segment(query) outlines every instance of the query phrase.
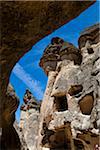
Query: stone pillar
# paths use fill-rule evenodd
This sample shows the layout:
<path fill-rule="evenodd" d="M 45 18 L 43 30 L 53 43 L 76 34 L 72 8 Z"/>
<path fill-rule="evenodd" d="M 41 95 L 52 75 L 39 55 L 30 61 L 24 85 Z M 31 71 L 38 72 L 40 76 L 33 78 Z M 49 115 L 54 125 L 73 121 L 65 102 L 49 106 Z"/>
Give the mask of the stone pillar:
<path fill-rule="evenodd" d="M 77 60 L 81 60 L 81 55 L 78 49 L 73 46 L 72 44 L 65 42 L 61 39 L 56 37 L 52 39 L 51 43 L 45 50 L 43 56 L 40 61 L 40 65 L 44 70 L 48 76 L 48 81 L 47 85 L 42 104 L 41 109 L 41 116 L 39 136 L 40 137 L 39 142 L 41 143 L 39 143 L 42 147 L 51 148 L 59 148 L 64 149 L 65 148 L 72 147 L 72 137 L 67 138 L 67 135 L 71 134 L 71 125 L 64 124 L 64 116 L 63 112 L 65 109 L 65 117 L 67 114 L 67 118 L 69 115 L 70 117 L 69 121 L 72 118 L 70 113 L 67 109 L 67 96 L 66 98 L 67 90 L 71 84 L 76 84 L 74 83 L 75 81 L 77 85 L 77 77 L 73 77 L 74 73 L 76 76 L 75 72 L 77 73 L 79 68 L 78 64 L 81 62 Z M 69 140 L 70 144 L 66 146 L 66 140 Z M 61 137 L 63 139 L 62 143 L 59 138 Z M 72 67 L 74 71 L 71 73 Z M 57 114 L 58 111 L 62 111 Z M 76 66 L 73 64 L 77 64 Z M 68 125 L 69 127 L 68 129 L 67 127 Z M 66 132 L 65 127 L 67 130 Z M 40 146 L 39 149 L 40 150 Z"/>
<path fill-rule="evenodd" d="M 44 70 L 48 76 L 48 82 L 44 98 L 42 104 L 41 111 L 41 115 L 39 135 L 40 136 L 39 143 L 41 145 L 41 149 L 45 148 L 57 150 L 71 149 L 81 149 L 85 150 L 94 149 L 99 145 L 99 140 L 100 112 L 99 108 L 100 98 L 100 57 L 100 50 L 99 48 L 100 44 L 98 40 L 98 26 L 96 25 L 87 30 L 80 36 L 79 41 L 79 46 L 81 49 L 76 48 L 73 44 L 66 42 L 59 38 L 53 38 L 51 43 L 45 50 L 43 56 L 40 61 L 40 65 Z"/>
<path fill-rule="evenodd" d="M 39 127 L 40 115 L 39 117 L 40 113 L 39 111 L 40 109 L 40 104 L 35 98 L 29 90 L 26 90 L 26 92 L 23 99 L 24 101 L 24 102 L 21 107 L 20 110 L 21 108 L 21 114 L 20 118 L 19 129 L 18 133 L 21 141 L 22 147 L 22 149 L 37 150 L 38 133 Z"/>

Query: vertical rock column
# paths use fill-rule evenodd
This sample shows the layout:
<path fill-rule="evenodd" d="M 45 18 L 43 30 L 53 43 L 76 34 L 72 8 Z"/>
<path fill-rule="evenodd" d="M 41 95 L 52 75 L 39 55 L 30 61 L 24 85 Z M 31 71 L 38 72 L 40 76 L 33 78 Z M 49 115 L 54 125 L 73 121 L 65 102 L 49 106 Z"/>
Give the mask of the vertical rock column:
<path fill-rule="evenodd" d="M 40 61 L 40 65 L 44 70 L 49 77 L 48 83 L 45 94 L 42 104 L 41 111 L 41 115 L 39 135 L 41 137 L 39 143 L 41 145 L 41 149 L 45 148 L 57 150 L 61 150 L 70 149 L 68 150 L 77 149 L 87 150 L 94 149 L 99 147 L 99 140 L 100 134 L 99 130 L 100 122 L 100 111 L 99 107 L 100 99 L 100 56 L 100 51 L 99 47 L 100 45 L 98 35 L 99 37 L 99 30 L 98 25 L 94 25 L 86 30 L 79 38 L 79 49 L 74 46 L 70 43 L 66 42 L 59 38 L 53 38 L 50 45 L 45 49 L 43 56 Z M 54 59 L 56 55 L 58 58 Z"/>
<path fill-rule="evenodd" d="M 44 97 L 41 108 L 41 115 L 39 137 L 40 137 L 39 142 L 39 143 L 41 146 L 42 147 L 59 149 L 59 148 L 63 150 L 65 148 L 69 148 L 69 150 L 72 146 L 72 142 L 71 129 L 70 123 L 68 124 L 64 124 L 64 120 L 60 121 L 63 122 L 63 127 L 62 125 L 60 126 L 61 123 L 59 122 L 61 119 L 61 115 L 59 119 L 58 117 L 57 123 L 54 119 L 56 117 L 54 117 L 55 112 L 62 111 L 58 113 L 60 114 L 63 113 L 64 109 L 65 111 L 68 109 L 67 106 L 66 91 L 67 93 L 67 85 L 68 81 L 66 79 L 64 80 L 62 73 L 64 69 L 64 73 L 71 72 L 72 68 L 75 70 L 75 68 L 77 73 L 79 67 L 77 66 L 80 64 L 81 60 L 81 55 L 78 49 L 76 48 L 70 43 L 65 42 L 61 39 L 56 37 L 51 40 L 51 44 L 45 49 L 43 56 L 40 61 L 40 65 L 48 76 L 48 82 L 44 96 Z M 54 121 L 53 120 L 56 122 L 50 126 L 50 122 Z M 70 144 L 68 146 L 67 143 L 69 140 Z M 68 79 L 71 77 L 73 78 L 74 77 L 69 75 L 70 76 Z M 75 74 L 75 71 L 71 74 Z M 70 135 L 70 137 L 67 137 L 67 135 Z M 59 81 L 59 76 L 60 76 L 60 80 Z M 74 82 L 74 79 L 71 81 Z M 55 124 L 55 127 L 52 126 Z M 73 64 L 77 64 L 76 66 Z M 71 80 L 68 82 L 71 84 L 70 82 Z M 62 77 L 61 77 L 60 75 L 62 75 Z M 63 116 L 62 116 L 63 118 L 65 117 Z M 66 66 L 68 67 L 63 67 Z M 68 70 L 65 69 L 67 68 Z M 58 73 L 61 72 L 60 74 Z M 57 127 L 58 129 L 55 128 Z M 57 81 L 57 85 L 56 83 Z"/>
<path fill-rule="evenodd" d="M 22 150 L 24 149 L 27 150 L 25 149 L 33 150 L 37 150 L 37 141 L 38 137 L 39 123 L 39 116 L 40 104 L 35 98 L 29 90 L 26 90 L 26 92 L 23 99 L 24 101 L 24 102 L 21 107 L 21 114 L 19 126 L 19 135 L 21 142 L 22 146 Z"/>
<path fill-rule="evenodd" d="M 44 52 L 43 56 L 40 61 L 40 65 L 48 76 L 48 81 L 44 96 L 41 108 L 40 119 L 41 117 L 40 123 L 39 138 L 40 136 L 39 143 L 39 150 L 40 150 L 40 145 L 43 146 L 49 147 L 49 143 L 48 138 L 50 136 L 49 134 L 51 134 L 52 134 L 52 131 L 49 131 L 48 128 L 49 123 L 52 119 L 52 115 L 54 110 L 53 109 L 54 101 L 54 97 L 51 96 L 52 90 L 55 80 L 55 79 L 57 75 L 56 69 L 57 63 L 58 60 L 59 62 L 59 51 L 61 47 L 63 42 L 64 42 L 63 40 L 57 37 L 52 39 L 51 44 L 48 45 Z M 45 128 L 47 128 L 47 131 L 44 131 L 45 130 L 43 126 L 45 123 Z M 48 132 L 50 133 L 48 134 L 48 133 L 47 133 L 45 134 L 44 132 Z M 45 138 L 46 134 L 47 134 L 49 135 L 46 136 L 48 137 Z"/>

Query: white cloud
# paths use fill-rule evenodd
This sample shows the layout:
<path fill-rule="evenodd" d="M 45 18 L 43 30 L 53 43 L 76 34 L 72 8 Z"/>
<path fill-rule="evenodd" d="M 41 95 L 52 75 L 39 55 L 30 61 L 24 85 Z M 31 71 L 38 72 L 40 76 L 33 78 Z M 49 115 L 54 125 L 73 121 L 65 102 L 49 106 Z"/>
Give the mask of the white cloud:
<path fill-rule="evenodd" d="M 24 69 L 28 68 L 29 67 L 34 67 L 34 69 L 39 69 L 40 68 L 39 65 L 39 60 L 36 60 L 36 62 L 35 60 L 33 64 L 32 62 L 30 63 L 25 65 Z"/>
<path fill-rule="evenodd" d="M 30 74 L 26 72 L 22 66 L 18 63 L 17 63 L 13 70 L 13 73 L 21 80 L 30 88 L 28 89 L 32 89 L 30 90 L 38 96 L 38 99 L 41 99 L 43 96 L 43 92 L 42 87 L 39 81 L 33 78 Z"/>

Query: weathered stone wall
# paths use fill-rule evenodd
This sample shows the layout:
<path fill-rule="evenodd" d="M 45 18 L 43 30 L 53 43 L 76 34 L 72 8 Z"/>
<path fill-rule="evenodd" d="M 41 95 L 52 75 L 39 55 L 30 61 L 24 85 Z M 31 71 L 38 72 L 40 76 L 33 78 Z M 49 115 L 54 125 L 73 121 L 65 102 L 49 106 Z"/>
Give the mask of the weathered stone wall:
<path fill-rule="evenodd" d="M 54 150 L 58 149 L 62 150 L 66 149 L 71 150 L 79 149 L 86 150 L 90 150 L 94 149 L 99 146 L 100 130 L 99 132 L 100 122 L 100 64 L 100 53 L 99 30 L 99 25 L 94 25 L 83 32 L 79 39 L 79 49 L 75 47 L 70 43 L 65 42 L 61 39 L 57 37 L 52 39 L 51 43 L 45 50 L 43 56 L 40 61 L 40 65 L 44 70 L 48 76 L 48 82 L 44 96 L 41 108 L 40 125 L 38 149 L 45 149 L 45 148 Z"/>

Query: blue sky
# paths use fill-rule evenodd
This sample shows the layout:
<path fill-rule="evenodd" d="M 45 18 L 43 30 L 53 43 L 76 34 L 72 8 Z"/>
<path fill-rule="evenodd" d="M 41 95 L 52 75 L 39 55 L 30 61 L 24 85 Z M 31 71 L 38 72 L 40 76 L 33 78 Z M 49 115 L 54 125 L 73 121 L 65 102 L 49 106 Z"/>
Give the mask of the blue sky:
<path fill-rule="evenodd" d="M 71 21 L 67 24 L 63 25 L 63 26 L 56 30 L 51 34 L 44 38 L 34 45 L 30 51 L 23 56 L 15 66 L 12 71 L 10 78 L 10 82 L 13 86 L 15 90 L 15 91 L 18 96 L 20 100 L 20 106 L 23 102 L 23 97 L 26 90 L 28 88 L 38 100 L 42 100 L 44 91 L 45 91 L 47 81 L 47 77 L 43 71 L 39 66 L 38 64 L 41 57 L 45 48 L 50 42 L 52 38 L 53 37 L 57 36 L 62 38 L 66 41 L 73 43 L 76 46 L 78 46 L 77 42 L 80 34 L 84 29 L 94 24 L 99 22 L 100 18 L 99 13 L 99 6 L 100 2 L 98 1 L 90 7 L 78 16 L 78 17 Z M 17 120 L 19 121 L 20 117 L 20 109 L 18 108 L 16 115 Z"/>

